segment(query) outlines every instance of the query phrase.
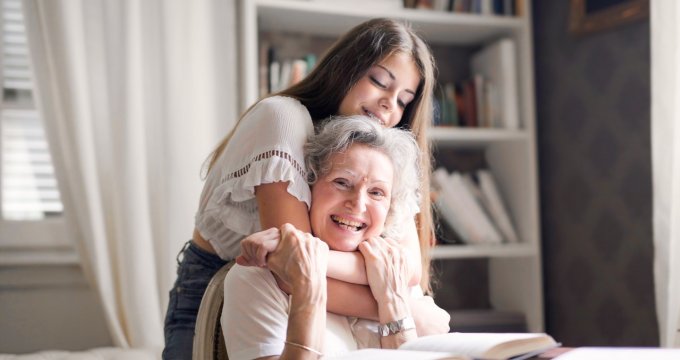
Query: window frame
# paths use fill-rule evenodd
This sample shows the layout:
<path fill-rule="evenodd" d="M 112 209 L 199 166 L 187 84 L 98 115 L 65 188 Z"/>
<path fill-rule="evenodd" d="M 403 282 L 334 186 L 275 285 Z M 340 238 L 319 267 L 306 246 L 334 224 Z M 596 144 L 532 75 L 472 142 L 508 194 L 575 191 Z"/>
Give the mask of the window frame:
<path fill-rule="evenodd" d="M 11 220 L 4 217 L 0 206 L 0 266 L 74 264 L 79 263 L 74 240 L 74 235 L 67 225 L 68 215 L 64 209 L 59 215 L 39 219 L 23 220 Z M 29 105 L 20 103 L 6 102 L 4 95 L 4 41 L 0 41 L 0 72 L 0 80 L 3 92 L 0 96 L 0 113 L 8 109 L 20 109 L 35 110 L 40 114 L 41 110 L 35 102 Z M 6 7 L 5 0 L 0 3 L 0 35 L 4 37 L 4 14 Z M 0 173 L 2 174 L 3 161 L 2 136 L 2 126 L 0 126 Z M 34 70 L 31 65 L 29 55 L 28 64 L 31 74 L 34 79 Z M 55 169 L 58 165 L 52 156 L 52 165 Z M 0 204 L 3 203 L 3 191 L 0 191 Z M 0 189 L 4 178 L 0 175 Z M 59 185 L 57 178 L 57 189 L 63 194 Z M 35 96 L 36 90 L 34 86 L 31 90 Z M 41 119 L 44 128 L 44 118 Z M 50 139 L 44 139 L 49 143 Z M 21 0 L 17 3 L 21 5 Z"/>

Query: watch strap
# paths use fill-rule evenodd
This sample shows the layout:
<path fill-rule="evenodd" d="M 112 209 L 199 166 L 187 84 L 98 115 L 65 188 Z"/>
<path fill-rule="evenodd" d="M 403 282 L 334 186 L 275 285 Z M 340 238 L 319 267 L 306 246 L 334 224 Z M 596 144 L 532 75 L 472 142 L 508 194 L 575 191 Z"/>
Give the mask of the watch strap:
<path fill-rule="evenodd" d="M 385 324 L 379 324 L 379 332 L 381 336 L 388 336 L 394 334 L 400 333 L 400 332 L 408 330 L 415 329 L 415 322 L 413 318 L 409 316 L 399 320 L 389 322 Z"/>

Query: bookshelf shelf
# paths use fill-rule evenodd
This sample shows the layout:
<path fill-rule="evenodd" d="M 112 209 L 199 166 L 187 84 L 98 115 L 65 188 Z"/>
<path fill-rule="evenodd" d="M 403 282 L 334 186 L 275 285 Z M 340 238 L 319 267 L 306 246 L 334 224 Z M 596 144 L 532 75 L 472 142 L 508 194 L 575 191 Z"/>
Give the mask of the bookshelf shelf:
<path fill-rule="evenodd" d="M 426 10 L 393 8 L 377 9 L 374 4 L 363 6 L 352 6 L 354 2 L 283 0 L 239 0 L 240 22 L 239 32 L 242 95 L 240 99 L 240 111 L 244 111 L 259 98 L 261 45 L 275 37 L 279 41 L 300 41 L 290 45 L 300 51 L 312 51 L 312 45 L 303 43 L 312 40 L 323 43 L 336 38 L 357 24 L 372 18 L 387 17 L 405 20 L 432 46 L 443 83 L 455 81 L 455 77 L 467 72 L 472 53 L 502 39 L 511 39 L 516 46 L 516 68 L 517 88 L 515 96 L 520 130 L 506 130 L 498 128 L 474 128 L 434 127 L 429 130 L 429 138 L 434 146 L 434 155 L 438 162 L 446 166 L 456 159 L 459 149 L 463 154 L 483 152 L 485 163 L 496 179 L 521 243 L 497 245 L 440 245 L 431 251 L 433 258 L 448 261 L 459 261 L 476 258 L 488 259 L 488 301 L 496 311 L 520 313 L 526 320 L 527 330 L 534 332 L 544 331 L 542 291 L 538 185 L 536 157 L 532 35 L 531 28 L 531 0 L 514 0 L 522 3 L 523 15 L 517 17 L 455 13 Z"/>
<path fill-rule="evenodd" d="M 439 245 L 432 249 L 431 254 L 433 259 L 455 259 L 478 258 L 498 258 L 521 257 L 531 257 L 536 255 L 536 248 L 528 244 L 500 244 L 498 245 Z"/>
<path fill-rule="evenodd" d="M 511 141 L 526 141 L 530 139 L 529 132 L 522 130 L 515 130 L 493 129 L 489 128 L 485 129 L 437 126 L 429 129 L 429 138 L 435 146 L 484 146 L 493 143 Z"/>
<path fill-rule="evenodd" d="M 269 0 L 257 0 L 258 14 L 258 19 L 261 29 L 267 31 L 282 31 L 312 33 L 321 36 L 337 36 L 345 32 L 353 26 L 376 16 L 396 18 L 409 21 L 416 28 L 433 44 L 476 44 L 505 35 L 509 35 L 518 31 L 522 28 L 524 23 L 519 19 L 512 17 L 490 16 L 410 9 L 400 9 L 372 10 L 361 7 L 347 7 L 340 3 Z M 450 33 L 456 33 L 456 36 L 449 36 Z"/>

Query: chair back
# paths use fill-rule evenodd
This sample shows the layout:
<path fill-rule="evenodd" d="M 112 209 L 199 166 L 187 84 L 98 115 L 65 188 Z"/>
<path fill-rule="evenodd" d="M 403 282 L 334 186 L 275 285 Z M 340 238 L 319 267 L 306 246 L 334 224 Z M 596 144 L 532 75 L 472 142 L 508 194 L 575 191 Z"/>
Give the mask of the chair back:
<path fill-rule="evenodd" d="M 220 269 L 213 277 L 209 283 L 203 296 L 198 312 L 194 334 L 192 360 L 228 360 L 228 357 L 222 331 L 220 320 L 224 297 L 224 280 L 227 273 L 235 263 L 235 261 L 231 261 Z"/>

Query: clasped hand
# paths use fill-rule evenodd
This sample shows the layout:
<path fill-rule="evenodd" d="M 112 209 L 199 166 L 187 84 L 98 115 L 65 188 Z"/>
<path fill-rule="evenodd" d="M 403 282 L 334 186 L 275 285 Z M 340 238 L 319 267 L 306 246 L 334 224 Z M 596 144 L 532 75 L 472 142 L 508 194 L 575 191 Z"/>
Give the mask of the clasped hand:
<path fill-rule="evenodd" d="M 290 224 L 284 224 L 280 231 L 280 240 L 274 249 L 266 258 L 266 265 L 284 286 L 290 290 L 292 295 L 296 293 L 315 294 L 321 289 L 325 298 L 326 286 L 326 275 L 329 249 L 327 244 L 308 233 L 300 231 Z M 271 245 L 271 238 L 267 236 L 267 246 Z"/>
<path fill-rule="evenodd" d="M 268 267 L 274 274 L 281 289 L 289 294 L 297 285 L 296 274 L 301 274 L 301 282 L 314 282 L 303 278 L 312 275 L 327 274 L 328 248 L 324 242 L 307 233 L 303 233 L 290 224 L 285 224 L 281 229 L 272 228 L 255 233 L 245 238 L 241 243 L 241 253 L 236 259 L 237 263 L 244 266 Z M 376 237 L 361 243 L 358 249 L 364 257 L 368 279 L 375 300 L 386 301 L 397 294 L 409 294 L 403 290 L 408 287 L 407 282 L 410 266 L 404 249 L 394 240 Z M 449 331 L 449 314 L 437 306 L 431 297 L 426 296 L 418 298 L 409 298 L 409 306 L 416 323 L 419 336 L 444 333 Z M 312 263 L 313 258 L 321 252 L 324 259 L 317 259 Z M 287 273 L 286 268 L 291 269 L 291 274 Z M 303 250 L 300 244 L 305 244 Z M 294 259 L 301 258 L 302 262 Z"/>
<path fill-rule="evenodd" d="M 395 241 L 388 238 L 374 237 L 360 243 L 358 248 L 364 258 L 368 282 L 372 293 L 379 305 L 382 303 L 392 303 L 396 301 L 406 302 L 410 292 L 408 284 L 408 280 L 411 270 L 407 255 L 404 249 Z"/>

